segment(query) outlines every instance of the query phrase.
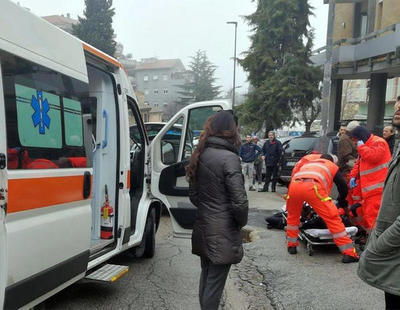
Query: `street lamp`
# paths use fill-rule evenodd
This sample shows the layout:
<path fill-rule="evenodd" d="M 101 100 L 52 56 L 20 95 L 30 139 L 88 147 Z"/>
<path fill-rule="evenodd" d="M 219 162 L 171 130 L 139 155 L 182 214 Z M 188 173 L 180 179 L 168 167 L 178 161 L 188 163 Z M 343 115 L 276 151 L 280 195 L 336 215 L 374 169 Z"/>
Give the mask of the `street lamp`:
<path fill-rule="evenodd" d="M 234 48 L 234 63 L 233 80 L 233 86 L 232 103 L 232 109 L 234 108 L 235 102 L 235 86 L 236 68 L 236 51 L 237 33 L 237 22 L 235 21 L 230 21 L 226 23 L 229 24 L 233 24 L 235 27 L 235 31 Z"/>

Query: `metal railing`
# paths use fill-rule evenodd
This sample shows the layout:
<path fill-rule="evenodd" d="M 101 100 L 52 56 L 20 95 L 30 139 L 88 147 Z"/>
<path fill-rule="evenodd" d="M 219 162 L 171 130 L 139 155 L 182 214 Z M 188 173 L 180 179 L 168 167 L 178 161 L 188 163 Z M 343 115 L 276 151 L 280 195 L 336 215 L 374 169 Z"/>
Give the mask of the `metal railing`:
<path fill-rule="evenodd" d="M 356 45 L 366 41 L 374 39 L 388 32 L 393 32 L 396 30 L 396 26 L 400 24 L 393 24 L 389 26 L 371 33 L 367 34 L 364 36 L 357 38 L 353 38 L 341 39 L 334 42 L 333 45 L 335 47 L 343 45 L 343 44 Z M 326 51 L 326 46 L 317 49 L 311 52 L 313 56 L 321 53 L 325 51 Z"/>

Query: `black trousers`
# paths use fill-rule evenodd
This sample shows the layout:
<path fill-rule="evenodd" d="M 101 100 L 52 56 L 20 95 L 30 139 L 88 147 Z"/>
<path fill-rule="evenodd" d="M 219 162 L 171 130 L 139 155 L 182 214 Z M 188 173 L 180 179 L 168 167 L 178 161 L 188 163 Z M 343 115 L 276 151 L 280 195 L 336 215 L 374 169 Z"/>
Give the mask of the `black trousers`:
<path fill-rule="evenodd" d="M 272 177 L 272 186 L 271 184 L 272 190 L 275 190 L 278 176 L 278 166 L 276 165 L 274 166 L 266 166 L 266 177 L 264 186 L 264 190 L 269 188 L 268 187 Z"/>
<path fill-rule="evenodd" d="M 386 310 L 400 310 L 400 296 L 391 294 L 386 292 L 385 291 L 385 296 Z"/>
<path fill-rule="evenodd" d="M 253 184 L 254 186 L 256 181 L 259 183 L 257 184 L 261 184 L 262 180 L 262 172 L 263 162 L 258 163 L 260 164 L 254 164 L 254 168 L 256 176 L 257 177 L 253 178 Z"/>
<path fill-rule="evenodd" d="M 200 306 L 202 310 L 217 310 L 219 306 L 220 301 L 226 281 L 231 265 L 216 265 L 212 263 L 208 258 L 201 257 L 201 273 L 199 290 L 199 294 Z"/>

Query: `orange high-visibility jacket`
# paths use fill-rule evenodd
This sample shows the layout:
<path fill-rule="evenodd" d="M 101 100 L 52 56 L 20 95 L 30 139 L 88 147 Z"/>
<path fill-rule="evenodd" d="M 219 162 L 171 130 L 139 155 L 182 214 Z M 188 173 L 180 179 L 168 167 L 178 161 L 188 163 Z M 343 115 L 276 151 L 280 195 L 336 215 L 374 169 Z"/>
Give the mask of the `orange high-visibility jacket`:
<path fill-rule="evenodd" d="M 308 155 L 302 158 L 301 162 L 298 162 L 293 170 L 292 176 L 292 180 L 300 178 L 309 178 L 314 179 L 320 183 L 321 185 L 325 187 L 327 193 L 330 193 L 332 188 L 334 178 L 339 169 L 338 166 L 329 160 L 324 159 L 320 158 L 321 154 L 317 155 Z"/>
<path fill-rule="evenodd" d="M 388 166 L 391 159 L 391 154 L 387 142 L 382 138 L 371 134 L 370 138 L 366 142 L 366 143 L 358 147 L 358 152 L 359 156 L 350 174 L 350 178 L 354 177 L 359 180 L 362 198 L 364 199 L 377 194 L 382 194 L 384 183 L 388 170 Z"/>

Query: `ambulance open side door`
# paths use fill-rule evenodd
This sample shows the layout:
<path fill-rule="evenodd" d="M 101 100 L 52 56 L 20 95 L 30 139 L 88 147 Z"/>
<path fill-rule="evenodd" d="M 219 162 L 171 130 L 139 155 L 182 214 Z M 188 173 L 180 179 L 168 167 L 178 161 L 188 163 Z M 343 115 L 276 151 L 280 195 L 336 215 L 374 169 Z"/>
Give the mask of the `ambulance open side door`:
<path fill-rule="evenodd" d="M 211 116 L 221 110 L 230 110 L 232 106 L 230 101 L 226 100 L 216 100 L 191 104 L 176 113 L 152 141 L 150 150 L 151 162 L 151 193 L 157 198 L 167 207 L 171 216 L 172 226 L 175 237 L 189 237 L 195 221 L 197 209 L 189 200 L 189 185 L 185 177 L 185 167 L 188 163 L 191 156 L 198 143 L 200 134 L 204 127 L 205 121 Z"/>
<path fill-rule="evenodd" d="M 6 231 L 5 222 L 7 206 L 7 187 L 6 152 L 6 138 L 5 117 L 4 102 L 2 98 L 3 91 L 1 79 L 1 66 L 0 69 L 0 309 L 3 309 L 4 305 L 5 288 L 7 283 L 7 254 Z"/>

